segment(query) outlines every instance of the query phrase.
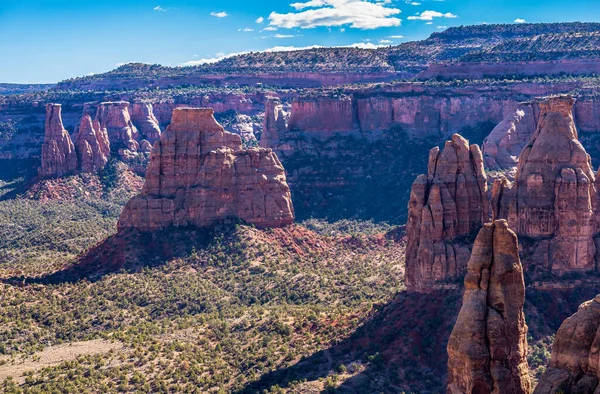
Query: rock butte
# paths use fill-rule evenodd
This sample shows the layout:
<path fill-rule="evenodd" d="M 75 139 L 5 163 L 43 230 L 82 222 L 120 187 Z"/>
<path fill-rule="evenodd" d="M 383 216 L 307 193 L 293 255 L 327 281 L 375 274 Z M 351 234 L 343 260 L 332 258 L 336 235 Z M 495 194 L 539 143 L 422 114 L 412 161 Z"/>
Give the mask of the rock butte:
<path fill-rule="evenodd" d="M 45 134 L 42 149 L 41 166 L 38 171 L 39 177 L 60 177 L 71 173 L 77 170 L 78 164 L 78 160 L 74 145 L 67 130 L 64 128 L 61 115 L 62 107 L 60 104 L 46 104 Z"/>
<path fill-rule="evenodd" d="M 494 217 L 508 219 L 509 225 L 520 237 L 525 236 L 534 240 L 531 252 L 524 261 L 527 269 L 537 266 L 558 274 L 573 271 L 596 271 L 596 241 L 598 233 L 598 192 L 590 158 L 579 141 L 572 113 L 574 99 L 569 96 L 555 96 L 538 101 L 540 114 L 536 131 L 520 155 L 515 182 L 496 181 L 492 191 L 492 208 Z"/>
<path fill-rule="evenodd" d="M 522 266 L 519 259 L 517 236 L 509 229 L 506 221 L 500 220 L 485 225 L 480 231 L 475 241 L 464 282 L 465 288 L 462 306 L 448 343 L 448 380 L 447 393 L 452 394 L 530 394 L 531 386 L 528 374 L 527 353 L 527 329 L 523 309 L 525 297 L 525 289 Z"/>
<path fill-rule="evenodd" d="M 110 143 L 107 135 L 100 130 L 95 130 L 90 116 L 86 114 L 82 117 L 78 131 L 74 137 L 79 165 L 79 169 L 83 172 L 92 172 L 104 168 L 110 155 Z"/>
<path fill-rule="evenodd" d="M 600 294 L 592 300 L 583 303 L 575 314 L 565 320 L 559 329 L 555 337 L 550 365 L 541 378 L 533 394 L 579 393 L 600 394 L 599 378 L 600 378 Z"/>
<path fill-rule="evenodd" d="M 286 182 L 285 171 L 277 157 L 270 149 L 256 148 L 243 150 L 240 136 L 226 131 L 214 118 L 212 109 L 202 108 L 178 108 L 173 111 L 172 121 L 153 148 L 144 186 L 142 193 L 130 200 L 122 212 L 118 225 L 119 229 L 133 228 L 143 231 L 152 231 L 173 226 L 190 226 L 204 227 L 226 218 L 237 218 L 260 227 L 278 227 L 293 223 L 294 215 L 290 191 Z"/>
<path fill-rule="evenodd" d="M 484 171 L 481 151 L 477 145 L 469 146 L 468 141 L 458 134 L 454 134 L 451 141 L 447 141 L 442 151 L 437 147 L 432 149 L 429 156 L 428 173 L 418 176 L 412 187 L 409 204 L 409 217 L 407 227 L 406 285 L 409 291 L 425 292 L 435 288 L 437 282 L 461 276 L 464 272 L 469 256 L 469 250 L 467 238 L 473 231 L 479 230 L 489 217 L 489 204 L 487 194 L 487 178 Z"/>

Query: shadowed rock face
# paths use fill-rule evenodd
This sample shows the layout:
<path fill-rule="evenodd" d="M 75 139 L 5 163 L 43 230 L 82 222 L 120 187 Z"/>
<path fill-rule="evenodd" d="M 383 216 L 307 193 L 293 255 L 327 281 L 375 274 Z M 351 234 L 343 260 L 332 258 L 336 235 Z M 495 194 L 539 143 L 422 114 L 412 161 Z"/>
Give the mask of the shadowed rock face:
<path fill-rule="evenodd" d="M 536 265 L 560 274 L 569 271 L 591 271 L 596 269 L 594 238 L 597 232 L 597 227 L 595 209 L 598 205 L 598 194 L 590 158 L 579 141 L 572 113 L 574 99 L 568 96 L 558 96 L 538 101 L 540 112 L 537 130 L 519 157 L 516 179 L 513 184 L 499 182 L 494 186 L 492 202 L 494 217 L 508 219 L 510 226 L 520 236 L 526 236 L 535 240 L 535 248 L 531 257 L 525 261 L 526 265 Z"/>
<path fill-rule="evenodd" d="M 63 126 L 61 115 L 62 108 L 60 104 L 47 104 L 46 109 L 45 132 L 44 142 L 42 148 L 41 166 L 38 172 L 40 177 L 60 177 L 71 173 L 77 170 L 78 164 L 77 156 L 74 145 L 67 130 Z"/>
<path fill-rule="evenodd" d="M 527 330 L 523 309 L 525 297 L 525 288 L 522 268 L 518 253 L 517 236 L 509 229 L 506 221 L 500 220 L 485 225 L 476 238 L 464 282 L 465 288 L 463 304 L 448 343 L 448 380 L 447 393 L 452 394 L 528 394 L 531 390 L 526 357 L 527 351 Z"/>
<path fill-rule="evenodd" d="M 484 171 L 481 151 L 477 145 L 469 146 L 468 141 L 458 134 L 454 134 L 451 141 L 447 141 L 443 150 L 434 147 L 430 153 L 427 175 L 420 175 L 413 184 L 409 204 L 409 220 L 407 226 L 408 241 L 406 263 L 406 282 L 409 291 L 427 291 L 435 287 L 436 282 L 456 278 L 464 273 L 469 254 L 468 242 L 464 242 L 472 231 L 477 231 L 489 218 L 489 204 L 487 196 L 487 179 Z"/>
<path fill-rule="evenodd" d="M 152 151 L 150 163 L 146 175 L 146 182 L 141 194 L 131 199 L 123 211 L 118 224 L 119 228 L 136 228 L 142 231 L 151 231 L 172 226 L 208 226 L 223 218 L 239 218 L 260 227 L 279 227 L 292 223 L 294 218 L 290 192 L 286 181 L 284 168 L 271 150 L 262 148 L 243 150 L 240 136 L 226 131 L 214 118 L 212 109 L 196 108 L 180 108 L 173 111 L 172 122 L 155 145 Z"/>
<path fill-rule="evenodd" d="M 555 337 L 550 365 L 540 380 L 534 392 L 536 394 L 576 393 L 595 394 L 600 392 L 599 382 L 600 372 L 600 295 L 593 300 L 583 303 L 577 312 L 563 322 Z"/>

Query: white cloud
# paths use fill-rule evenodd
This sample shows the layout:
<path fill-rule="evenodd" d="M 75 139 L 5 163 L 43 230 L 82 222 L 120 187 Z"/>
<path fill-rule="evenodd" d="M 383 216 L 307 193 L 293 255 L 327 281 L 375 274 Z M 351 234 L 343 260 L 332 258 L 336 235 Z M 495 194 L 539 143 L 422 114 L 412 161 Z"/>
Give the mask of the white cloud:
<path fill-rule="evenodd" d="M 254 21 L 258 24 L 262 24 L 264 22 L 264 18 L 262 16 L 258 18 Z"/>
<path fill-rule="evenodd" d="M 348 25 L 353 28 L 364 29 L 373 29 L 381 27 L 392 27 L 401 25 L 401 19 L 395 16 L 401 13 L 400 9 L 387 7 L 388 1 L 373 2 L 373 0 L 311 0 L 307 2 L 290 4 L 297 12 L 282 14 L 273 11 L 269 17 L 271 26 L 283 28 L 312 28 L 322 26 L 330 27 Z"/>
<path fill-rule="evenodd" d="M 264 31 L 275 31 L 279 30 L 275 27 L 270 26 L 266 27 L 263 29 L 261 30 Z"/>
<path fill-rule="evenodd" d="M 382 39 L 378 42 L 381 44 L 388 44 L 392 43 L 392 41 L 387 39 Z"/>
<path fill-rule="evenodd" d="M 155 11 L 165 12 L 166 10 L 160 6 L 157 6 L 152 9 Z"/>
<path fill-rule="evenodd" d="M 280 39 L 289 38 L 293 38 L 297 36 L 293 35 L 277 34 L 276 34 L 272 37 Z"/>
<path fill-rule="evenodd" d="M 514 20 L 514 23 L 521 24 L 527 23 L 527 21 L 526 20 L 521 18 L 518 18 Z"/>
<path fill-rule="evenodd" d="M 391 35 L 393 36 L 389 36 L 388 38 L 393 39 L 401 39 L 405 37 L 402 35 Z"/>
<path fill-rule="evenodd" d="M 229 14 L 227 12 L 223 11 L 219 12 L 211 12 L 210 15 L 219 18 L 223 18 L 229 16 Z"/>
<path fill-rule="evenodd" d="M 444 25 L 440 26 L 437 26 L 437 29 L 447 29 L 448 27 Z"/>
<path fill-rule="evenodd" d="M 434 17 L 435 18 L 457 18 L 457 15 L 455 15 L 451 13 L 443 13 L 436 11 L 426 10 L 428 11 L 424 11 L 420 14 L 418 14 L 414 16 L 410 16 L 406 19 L 411 20 L 415 20 L 432 21 Z"/>
<path fill-rule="evenodd" d="M 406 3 L 414 6 L 418 6 L 422 4 L 422 3 L 414 1 L 410 2 L 412 1 L 406 1 Z"/>
<path fill-rule="evenodd" d="M 279 46 L 257 51 L 245 51 L 227 54 L 218 53 L 213 57 L 190 61 L 181 64 L 180 66 L 193 66 L 216 63 L 224 59 L 236 56 L 243 55 L 253 52 L 263 52 L 267 53 L 276 52 L 283 52 L 307 50 L 311 49 L 324 48 L 324 46 L 318 45 L 312 45 L 310 46 L 299 47 L 291 46 Z M 388 45 L 382 45 L 362 42 L 336 47 L 343 48 L 375 49 L 387 46 Z"/>
<path fill-rule="evenodd" d="M 241 28 L 237 30 L 239 31 L 248 32 L 253 32 L 254 30 L 253 28 L 247 27 L 242 29 Z"/>

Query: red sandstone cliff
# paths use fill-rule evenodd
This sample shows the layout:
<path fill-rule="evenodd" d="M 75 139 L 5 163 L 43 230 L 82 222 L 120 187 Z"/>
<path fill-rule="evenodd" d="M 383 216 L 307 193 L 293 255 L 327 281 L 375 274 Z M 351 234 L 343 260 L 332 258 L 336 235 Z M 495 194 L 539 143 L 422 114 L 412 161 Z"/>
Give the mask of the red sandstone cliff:
<path fill-rule="evenodd" d="M 161 132 L 159 123 L 153 112 L 153 107 L 151 103 L 143 102 L 145 103 L 134 103 L 131 107 L 131 118 L 134 124 L 136 124 L 141 133 L 142 137 L 151 142 L 153 142 L 159 139 Z"/>
<path fill-rule="evenodd" d="M 110 155 L 110 143 L 107 135 L 101 131 L 94 129 L 91 117 L 88 115 L 83 115 L 77 134 L 74 137 L 76 150 L 79 163 L 79 169 L 83 172 L 92 172 L 104 168 Z"/>
<path fill-rule="evenodd" d="M 260 227 L 277 227 L 292 223 L 294 218 L 290 192 L 286 182 L 284 170 L 276 155 L 269 149 L 253 149 L 243 150 L 240 136 L 225 131 L 214 119 L 212 109 L 180 108 L 174 110 L 171 124 L 162 135 L 160 141 L 155 144 L 146 176 L 146 183 L 141 194 L 131 199 L 121 214 L 118 225 L 120 229 L 135 228 L 145 232 L 173 226 L 207 226 L 225 218 L 239 218 Z"/>

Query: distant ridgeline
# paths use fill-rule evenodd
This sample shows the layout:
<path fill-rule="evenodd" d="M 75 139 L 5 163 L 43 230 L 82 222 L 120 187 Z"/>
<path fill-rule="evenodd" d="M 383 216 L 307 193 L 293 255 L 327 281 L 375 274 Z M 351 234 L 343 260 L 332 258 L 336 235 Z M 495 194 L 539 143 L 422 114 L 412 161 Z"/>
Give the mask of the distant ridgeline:
<path fill-rule="evenodd" d="M 487 62 L 505 63 L 538 62 L 553 62 L 553 67 L 514 67 L 484 70 L 481 76 L 553 74 L 591 74 L 600 71 L 587 63 L 598 58 L 598 38 L 600 23 L 542 23 L 530 24 L 482 25 L 453 27 L 422 40 L 376 49 L 364 49 L 343 47 L 333 48 L 321 48 L 284 52 L 254 52 L 230 57 L 215 63 L 185 67 L 169 67 L 136 63 L 124 65 L 107 73 L 66 80 L 58 84 L 58 89 L 130 89 L 144 86 L 217 85 L 229 84 L 250 85 L 261 83 L 274 86 L 301 87 L 331 86 L 349 83 L 386 81 L 404 78 L 445 78 L 470 76 L 459 65 Z M 579 60 L 586 60 L 585 64 L 578 66 L 570 63 Z M 554 63 L 567 60 L 571 61 L 562 67 Z M 439 66 L 453 64 L 451 70 Z"/>

